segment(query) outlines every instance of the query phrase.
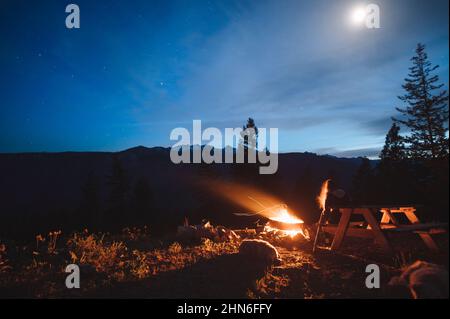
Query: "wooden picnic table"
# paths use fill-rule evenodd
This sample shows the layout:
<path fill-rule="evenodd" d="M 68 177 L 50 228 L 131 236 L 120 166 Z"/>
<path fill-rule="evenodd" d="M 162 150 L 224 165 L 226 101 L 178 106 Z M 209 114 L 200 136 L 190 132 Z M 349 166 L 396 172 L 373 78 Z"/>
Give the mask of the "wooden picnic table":
<path fill-rule="evenodd" d="M 418 234 L 428 248 L 432 251 L 436 252 L 440 250 L 430 235 L 445 232 L 445 228 L 448 224 L 436 223 L 421 223 L 416 214 L 416 206 L 406 206 L 398 205 L 394 206 L 388 205 L 363 205 L 355 207 L 334 207 L 332 213 L 341 213 L 340 219 L 338 225 L 326 225 L 322 227 L 323 232 L 334 234 L 334 238 L 331 246 L 331 250 L 338 250 L 341 246 L 345 236 L 354 237 L 373 238 L 378 245 L 384 250 L 391 253 L 393 250 L 386 235 L 389 232 L 412 232 Z M 359 215 L 364 217 L 365 222 L 351 222 L 352 215 Z M 398 217 L 402 214 L 409 220 L 409 224 L 401 224 Z M 378 212 L 382 213 L 382 217 L 379 222 L 376 216 Z"/>

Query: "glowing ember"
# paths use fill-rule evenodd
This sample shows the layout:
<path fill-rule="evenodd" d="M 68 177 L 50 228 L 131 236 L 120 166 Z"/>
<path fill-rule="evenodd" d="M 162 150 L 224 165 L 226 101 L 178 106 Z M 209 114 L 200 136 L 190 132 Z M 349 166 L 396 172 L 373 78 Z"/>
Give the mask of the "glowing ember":
<path fill-rule="evenodd" d="M 268 233 L 272 232 L 276 234 L 282 236 L 280 237 L 285 237 L 290 236 L 288 237 L 294 238 L 298 235 L 302 235 L 304 238 L 309 239 L 309 235 L 304 232 L 303 229 L 293 230 L 281 230 L 277 228 L 274 228 L 268 225 L 267 224 L 264 228 L 264 231 Z"/>

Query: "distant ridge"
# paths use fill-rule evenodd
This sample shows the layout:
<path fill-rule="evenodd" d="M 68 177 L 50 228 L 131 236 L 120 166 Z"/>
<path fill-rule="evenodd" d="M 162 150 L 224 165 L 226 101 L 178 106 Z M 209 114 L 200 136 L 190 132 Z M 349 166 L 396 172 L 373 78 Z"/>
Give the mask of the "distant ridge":
<path fill-rule="evenodd" d="M 222 214 L 230 214 L 230 209 L 222 204 L 208 208 L 202 207 L 202 200 L 209 195 L 195 187 L 202 178 L 201 164 L 175 164 L 170 161 L 170 148 L 137 146 L 118 152 L 59 152 L 55 153 L 43 152 L 0 154 L 0 200 L 2 207 L 0 215 L 19 216 L 42 214 L 49 212 L 73 212 L 79 210 L 82 197 L 82 190 L 91 173 L 99 180 L 100 194 L 104 207 L 107 203 L 109 186 L 106 178 L 111 174 L 114 157 L 119 159 L 129 178 L 132 187 L 138 179 L 146 179 L 150 185 L 155 204 L 155 215 L 165 216 L 185 214 L 190 215 L 206 209 L 206 213 L 213 214 L 222 210 Z M 274 191 L 287 197 L 295 196 L 295 185 L 306 172 L 311 176 L 311 189 L 314 191 L 331 171 L 345 188 L 350 188 L 353 176 L 361 163 L 361 158 L 339 158 L 331 156 L 297 152 L 298 153 L 279 153 L 278 171 L 276 175 L 278 182 Z M 207 174 L 218 176 L 219 180 L 234 180 L 233 164 L 210 164 Z"/>

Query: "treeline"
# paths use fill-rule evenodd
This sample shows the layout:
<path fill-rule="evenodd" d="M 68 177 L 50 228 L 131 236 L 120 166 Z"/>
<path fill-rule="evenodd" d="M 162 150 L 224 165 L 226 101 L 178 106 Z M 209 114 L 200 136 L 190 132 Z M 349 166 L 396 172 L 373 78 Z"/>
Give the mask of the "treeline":
<path fill-rule="evenodd" d="M 28 239 L 39 233 L 45 233 L 54 230 L 61 230 L 65 233 L 87 229 L 91 231 L 117 231 L 127 227 L 147 225 L 154 221 L 153 209 L 155 201 L 152 188 L 148 179 L 144 176 L 132 178 L 124 167 L 122 162 L 117 154 L 113 154 L 108 175 L 101 175 L 94 170 L 87 172 L 83 182 L 80 186 L 81 190 L 78 204 L 74 206 L 66 206 L 44 211 L 38 207 L 32 211 L 27 211 L 20 214 L 3 214 L 0 226 L 0 238 Z"/>
<path fill-rule="evenodd" d="M 449 180 L 448 159 L 449 155 L 448 124 L 448 96 L 447 91 L 443 89 L 444 84 L 439 84 L 439 77 L 435 74 L 438 66 L 432 64 L 429 60 L 423 44 L 418 44 L 409 69 L 409 73 L 402 86 L 404 94 L 398 98 L 404 104 L 396 109 L 400 115 L 392 118 L 392 124 L 386 136 L 385 143 L 380 155 L 380 163 L 374 167 L 371 166 L 369 160 L 365 159 L 354 178 L 352 194 L 355 201 L 363 203 L 416 204 L 423 205 L 424 218 L 448 221 L 449 209 Z"/>
<path fill-rule="evenodd" d="M 85 227 L 97 230 L 109 230 L 113 231 L 126 226 L 144 225 L 150 222 L 151 211 L 154 204 L 154 196 L 149 181 L 144 175 L 133 180 L 123 166 L 121 161 L 118 156 L 113 155 L 112 160 L 112 167 L 109 175 L 105 176 L 106 183 L 102 183 L 101 177 L 96 176 L 94 172 L 90 172 L 85 183 L 82 187 L 82 193 L 81 204 L 79 210 L 79 227 Z M 106 184 L 106 193 L 103 197 L 102 192 L 101 185 Z M 106 200 L 101 199 L 106 196 Z"/>

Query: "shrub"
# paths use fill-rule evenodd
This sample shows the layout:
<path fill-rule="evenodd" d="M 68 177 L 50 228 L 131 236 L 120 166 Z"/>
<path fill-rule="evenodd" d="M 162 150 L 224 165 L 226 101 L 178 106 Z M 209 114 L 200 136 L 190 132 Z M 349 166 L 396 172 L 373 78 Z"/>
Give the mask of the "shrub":
<path fill-rule="evenodd" d="M 168 252 L 172 254 L 177 254 L 182 252 L 182 248 L 181 244 L 177 243 L 179 242 L 175 242 L 171 244 L 168 249 Z"/>
<path fill-rule="evenodd" d="M 68 241 L 67 243 L 70 255 L 73 263 L 86 264 L 95 267 L 96 271 L 105 273 L 109 276 L 117 278 L 123 277 L 124 275 L 125 260 L 127 249 L 124 243 L 115 241 L 110 243 L 104 241 L 104 236 L 99 238 L 93 234 L 79 234 L 75 233 Z"/>

